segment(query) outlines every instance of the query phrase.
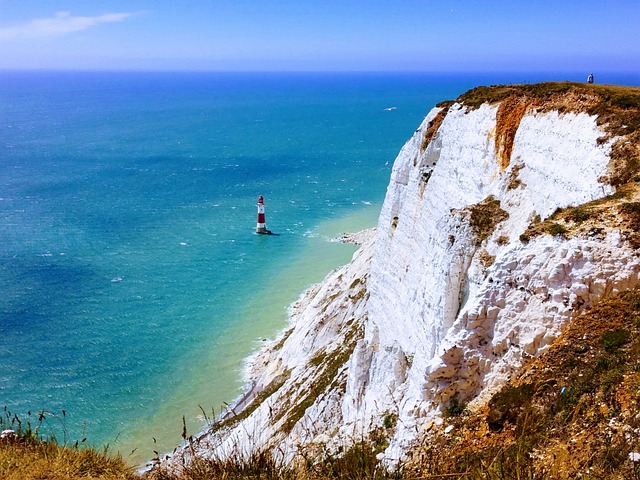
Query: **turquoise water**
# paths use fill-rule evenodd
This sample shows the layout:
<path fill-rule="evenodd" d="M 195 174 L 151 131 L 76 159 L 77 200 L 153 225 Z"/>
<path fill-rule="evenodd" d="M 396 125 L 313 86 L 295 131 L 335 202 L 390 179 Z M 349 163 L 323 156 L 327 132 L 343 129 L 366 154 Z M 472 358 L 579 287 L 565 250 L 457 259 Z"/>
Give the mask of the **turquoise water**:
<path fill-rule="evenodd" d="M 66 412 L 65 426 L 74 440 L 84 433 L 94 445 L 109 443 L 138 462 L 179 443 L 183 414 L 193 434 L 202 426 L 199 404 L 208 412 L 236 399 L 242 388 L 240 375 L 243 359 L 286 324 L 286 308 L 304 288 L 350 258 L 355 248 L 327 241 L 333 235 L 374 225 L 396 154 L 432 106 L 478 84 L 523 80 L 520 76 L 489 76 L 345 74 L 176 74 L 0 72 L 0 405 L 19 413 L 44 409 Z M 254 235 L 257 195 L 265 195 L 267 227 L 279 236 Z"/>

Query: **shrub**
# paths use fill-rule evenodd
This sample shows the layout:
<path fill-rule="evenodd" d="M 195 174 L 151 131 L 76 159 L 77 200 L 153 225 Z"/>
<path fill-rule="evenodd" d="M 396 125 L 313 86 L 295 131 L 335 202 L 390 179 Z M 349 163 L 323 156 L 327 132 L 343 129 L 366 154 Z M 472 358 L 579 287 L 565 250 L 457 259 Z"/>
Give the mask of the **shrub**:
<path fill-rule="evenodd" d="M 460 401 L 456 396 L 450 402 L 445 408 L 443 412 L 443 417 L 448 418 L 456 417 L 461 415 L 466 412 L 466 405 Z"/>
<path fill-rule="evenodd" d="M 387 429 L 391 429 L 395 428 L 396 425 L 398 420 L 398 415 L 395 413 L 389 413 L 384 416 L 383 421 L 383 426 Z"/>
<path fill-rule="evenodd" d="M 550 234 L 555 236 L 559 235 L 563 235 L 567 232 L 566 228 L 561 225 L 557 223 L 553 222 L 548 226 L 547 231 Z"/>
<path fill-rule="evenodd" d="M 617 329 L 619 330 L 609 331 L 604 333 L 601 338 L 601 342 L 607 352 L 611 353 L 615 353 L 623 345 L 627 343 L 631 340 L 631 335 L 629 331 L 625 329 Z"/>
<path fill-rule="evenodd" d="M 569 219 L 575 223 L 581 223 L 589 219 L 592 215 L 590 211 L 585 208 L 575 207 L 570 211 L 568 215 L 567 215 Z"/>
<path fill-rule="evenodd" d="M 504 426 L 505 422 L 515 423 L 524 408 L 530 405 L 533 392 L 532 386 L 528 384 L 524 384 L 516 387 L 507 386 L 502 389 L 493 396 L 489 403 L 489 412 L 487 416 L 487 422 L 490 428 L 494 430 L 501 430 Z"/>

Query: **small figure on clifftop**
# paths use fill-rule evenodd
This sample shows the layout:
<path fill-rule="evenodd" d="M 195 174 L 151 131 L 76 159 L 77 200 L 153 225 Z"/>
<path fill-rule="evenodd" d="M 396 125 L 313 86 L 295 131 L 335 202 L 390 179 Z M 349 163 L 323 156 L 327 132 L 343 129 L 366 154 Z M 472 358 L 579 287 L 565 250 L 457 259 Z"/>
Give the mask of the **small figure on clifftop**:
<path fill-rule="evenodd" d="M 593 73 L 590 73 L 588 77 L 587 81 L 589 84 L 593 84 L 594 82 L 594 77 Z"/>

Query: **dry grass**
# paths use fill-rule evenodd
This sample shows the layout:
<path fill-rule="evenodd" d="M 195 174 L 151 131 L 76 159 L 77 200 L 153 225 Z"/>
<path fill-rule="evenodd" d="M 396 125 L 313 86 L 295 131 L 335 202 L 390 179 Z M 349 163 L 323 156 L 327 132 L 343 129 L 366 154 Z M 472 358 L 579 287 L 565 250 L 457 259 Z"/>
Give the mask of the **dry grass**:
<path fill-rule="evenodd" d="M 256 452 L 248 459 L 209 460 L 198 458 L 182 467 L 182 472 L 171 471 L 161 466 L 146 474 L 144 480 L 228 480 L 232 479 L 255 480 L 331 480 L 335 479 L 354 480 L 400 480 L 405 478 L 400 471 L 388 471 L 380 466 L 375 456 L 381 451 L 381 446 L 370 440 L 363 440 L 336 453 L 325 451 L 310 455 L 302 451 L 294 463 L 285 466 L 268 452 Z"/>
<path fill-rule="evenodd" d="M 525 185 L 519 177 L 519 173 L 524 167 L 524 163 L 519 163 L 514 165 L 513 166 L 510 175 L 509 182 L 507 185 L 507 190 L 512 190 L 521 187 Z"/>
<path fill-rule="evenodd" d="M 93 449 L 79 449 L 67 448 L 51 443 L 41 443 L 33 444 L 20 442 L 13 444 L 0 444 L 0 477 L 4 480 L 72 480 L 80 479 L 107 480 L 131 480 L 139 478 L 133 473 L 133 469 L 121 459 Z"/>
<path fill-rule="evenodd" d="M 6 406 L 0 419 L 0 430 L 11 429 L 16 434 L 0 440 L 0 479 L 5 480 L 77 480 L 81 479 L 100 480 L 133 480 L 139 478 L 119 455 L 111 455 L 106 447 L 102 451 L 80 445 L 84 442 L 76 442 L 72 445 L 60 445 L 53 434 L 43 438 L 38 432 L 50 426 L 49 420 L 60 421 L 60 428 L 65 432 L 63 418 L 49 412 L 41 412 L 33 418 L 29 414 L 25 420 L 10 413 Z"/>

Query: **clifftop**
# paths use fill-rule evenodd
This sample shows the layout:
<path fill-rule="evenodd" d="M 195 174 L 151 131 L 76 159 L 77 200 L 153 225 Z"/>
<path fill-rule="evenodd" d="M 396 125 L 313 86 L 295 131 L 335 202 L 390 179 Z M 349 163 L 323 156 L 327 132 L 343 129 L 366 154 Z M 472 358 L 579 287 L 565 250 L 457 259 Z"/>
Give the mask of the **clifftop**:
<path fill-rule="evenodd" d="M 612 185 L 617 186 L 627 182 L 640 172 L 640 87 L 589 84 L 566 82 L 547 82 L 534 84 L 485 86 L 477 87 L 461 95 L 455 102 L 465 106 L 470 109 L 476 109 L 485 104 L 491 105 L 499 104 L 496 122 L 496 156 L 500 159 L 502 168 L 508 166 L 515 135 L 522 117 L 527 114 L 555 111 L 562 113 L 584 113 L 597 117 L 597 124 L 603 129 L 604 135 L 598 140 L 604 142 L 614 137 L 619 137 L 612 147 L 611 162 L 606 181 Z M 454 102 L 446 101 L 438 104 L 445 112 Z M 427 137 L 432 137 L 434 133 L 427 133 Z"/>

